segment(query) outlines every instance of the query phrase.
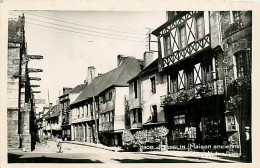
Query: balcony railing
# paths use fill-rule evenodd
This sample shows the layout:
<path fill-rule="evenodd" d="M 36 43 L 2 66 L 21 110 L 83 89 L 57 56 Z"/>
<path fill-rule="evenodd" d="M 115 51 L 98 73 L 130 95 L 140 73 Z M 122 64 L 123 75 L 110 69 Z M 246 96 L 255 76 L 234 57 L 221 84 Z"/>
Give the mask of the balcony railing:
<path fill-rule="evenodd" d="M 100 125 L 99 129 L 100 127 L 100 131 L 110 131 L 114 130 L 114 126 L 113 122 L 103 122 L 105 123 L 100 123 L 99 127 Z"/>
<path fill-rule="evenodd" d="M 199 51 L 201 51 L 211 46 L 210 35 L 211 34 L 208 34 L 204 36 L 204 37 L 197 41 L 194 41 L 186 46 L 184 49 L 180 50 L 178 50 L 174 52 L 170 55 L 163 58 L 163 68 L 167 67 L 177 62 L 194 54 Z"/>
<path fill-rule="evenodd" d="M 190 89 L 184 90 L 174 93 L 169 93 L 171 94 L 161 96 L 161 105 L 173 105 L 178 103 L 187 102 L 194 99 L 198 99 L 215 95 L 223 95 L 224 93 L 224 87 L 223 80 L 217 80 L 219 81 L 209 82 L 205 85 L 200 84 L 195 86 L 195 87 Z"/>
<path fill-rule="evenodd" d="M 113 101 L 115 99 L 113 99 L 110 101 L 106 102 L 103 104 L 104 103 L 99 104 L 100 112 L 103 113 L 101 112 L 105 112 L 109 111 L 114 110 L 115 105 L 114 107 L 114 101 Z"/>

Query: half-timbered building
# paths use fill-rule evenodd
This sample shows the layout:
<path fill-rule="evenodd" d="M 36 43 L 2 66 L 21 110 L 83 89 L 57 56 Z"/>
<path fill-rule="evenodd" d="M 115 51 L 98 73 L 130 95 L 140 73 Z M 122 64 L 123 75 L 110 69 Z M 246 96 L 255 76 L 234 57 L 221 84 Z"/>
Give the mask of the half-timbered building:
<path fill-rule="evenodd" d="M 158 37 L 159 58 L 159 71 L 167 76 L 167 94 L 161 96 L 161 106 L 163 106 L 170 131 L 168 138 L 169 145 L 185 145 L 185 148 L 193 149 L 193 144 L 210 145 L 222 145 L 227 143 L 227 136 L 225 128 L 225 119 L 224 113 L 225 109 L 224 100 L 224 80 L 218 76 L 218 56 L 214 47 L 212 47 L 212 39 L 220 37 L 218 27 L 213 28 L 211 21 L 213 19 L 212 12 L 192 11 L 186 12 L 167 12 L 169 20 L 152 32 Z"/>

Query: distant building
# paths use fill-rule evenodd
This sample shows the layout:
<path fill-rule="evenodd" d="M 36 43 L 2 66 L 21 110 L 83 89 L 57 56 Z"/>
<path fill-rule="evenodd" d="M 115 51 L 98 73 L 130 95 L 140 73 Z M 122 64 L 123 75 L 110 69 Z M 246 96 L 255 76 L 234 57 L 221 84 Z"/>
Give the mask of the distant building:
<path fill-rule="evenodd" d="M 72 112 L 72 124 L 73 122 L 72 131 L 72 139 L 85 141 L 90 142 L 100 142 L 107 145 L 112 146 L 118 146 L 122 145 L 122 135 L 124 128 L 124 112 L 125 114 L 124 96 L 128 94 L 128 85 L 127 81 L 139 73 L 141 69 L 141 61 L 131 57 L 126 57 L 118 56 L 118 67 L 104 74 L 93 79 L 92 83 L 89 83 L 76 100 L 71 104 Z M 96 128 L 98 130 L 98 136 Z"/>
<path fill-rule="evenodd" d="M 62 131 L 61 127 L 62 123 L 61 119 L 62 115 L 61 114 L 60 104 L 56 104 L 58 105 L 51 106 L 49 111 L 48 111 L 44 117 L 45 125 L 44 123 L 45 128 L 45 132 L 47 133 L 50 138 L 53 138 L 57 136 L 62 135 Z"/>
<path fill-rule="evenodd" d="M 63 91 L 63 95 L 60 96 L 59 99 L 61 109 L 62 131 L 62 138 L 67 140 L 71 140 L 71 130 L 72 118 L 70 106 L 70 102 L 73 102 L 81 92 L 84 87 L 87 86 L 84 84 L 80 84 L 82 85 L 79 85 L 74 88 L 64 88 Z"/>

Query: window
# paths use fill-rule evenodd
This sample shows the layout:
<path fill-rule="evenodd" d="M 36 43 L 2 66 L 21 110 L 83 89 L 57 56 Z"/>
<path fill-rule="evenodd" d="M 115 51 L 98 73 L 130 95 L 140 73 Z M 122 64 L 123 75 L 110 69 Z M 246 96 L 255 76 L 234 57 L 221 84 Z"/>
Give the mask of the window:
<path fill-rule="evenodd" d="M 240 23 L 241 21 L 241 15 L 239 11 L 234 11 L 232 12 L 233 16 L 233 21 L 237 23 Z"/>
<path fill-rule="evenodd" d="M 92 117 L 93 115 L 93 106 L 94 105 L 90 104 L 90 111 Z"/>
<path fill-rule="evenodd" d="M 190 89 L 193 88 L 193 80 L 194 82 L 193 75 L 193 69 L 186 71 L 185 75 L 186 73 L 186 80 L 185 85 L 186 83 L 186 89 Z"/>
<path fill-rule="evenodd" d="M 178 78 L 178 88 L 179 86 L 178 90 L 184 89 L 184 70 L 180 70 L 182 71 L 179 71 Z"/>
<path fill-rule="evenodd" d="M 211 62 L 206 64 L 203 66 L 203 83 L 205 84 L 212 81 L 213 78 L 212 74 L 213 76 L 212 69 L 212 63 Z"/>
<path fill-rule="evenodd" d="M 168 81 L 167 79 L 168 85 L 168 93 L 176 93 L 178 90 L 178 83 L 177 78 L 178 80 L 177 75 L 168 75 Z"/>
<path fill-rule="evenodd" d="M 171 43 L 170 34 L 169 34 L 164 37 L 165 47 L 165 52 L 167 56 L 171 55 L 172 54 L 172 50 Z"/>
<path fill-rule="evenodd" d="M 196 34 L 197 40 L 203 38 L 205 35 L 205 28 L 204 24 L 205 26 L 204 19 L 204 15 L 201 15 L 197 17 L 196 20 Z"/>
<path fill-rule="evenodd" d="M 140 109 L 138 109 L 138 123 L 142 123 L 142 110 Z"/>
<path fill-rule="evenodd" d="M 195 65 L 194 70 L 194 84 L 196 85 L 197 84 L 201 84 L 202 83 L 202 79 L 201 64 L 199 63 Z"/>
<path fill-rule="evenodd" d="M 110 113 L 110 121 L 113 122 L 114 114 L 112 110 Z"/>
<path fill-rule="evenodd" d="M 155 123 L 157 122 L 157 107 L 158 106 L 154 105 L 152 107 L 152 122 Z"/>
<path fill-rule="evenodd" d="M 137 80 L 135 80 L 134 83 L 134 97 L 137 98 L 138 97 L 137 90 Z"/>
<path fill-rule="evenodd" d="M 174 116 L 174 123 L 175 125 L 180 124 L 185 124 L 185 115 L 176 115 L 178 116 Z"/>
<path fill-rule="evenodd" d="M 113 91 L 109 92 L 109 97 L 108 101 L 111 101 L 112 99 L 112 92 Z"/>
<path fill-rule="evenodd" d="M 236 60 L 237 76 L 239 78 L 250 76 L 251 76 L 251 60 L 249 50 L 243 50 L 245 51 L 240 51 L 235 54 Z"/>
<path fill-rule="evenodd" d="M 133 123 L 136 123 L 137 121 L 137 116 L 136 111 L 138 110 L 134 109 L 133 110 Z"/>
<path fill-rule="evenodd" d="M 106 101 L 106 95 L 104 94 L 102 98 L 103 98 L 103 103 L 107 102 Z"/>
<path fill-rule="evenodd" d="M 183 27 L 182 25 L 179 29 L 180 39 L 180 47 L 181 49 L 185 48 L 187 44 L 186 33 L 185 24 Z"/>
<path fill-rule="evenodd" d="M 156 85 L 155 76 L 151 78 L 150 77 L 151 85 L 151 90 L 152 94 L 155 94 L 156 92 Z"/>

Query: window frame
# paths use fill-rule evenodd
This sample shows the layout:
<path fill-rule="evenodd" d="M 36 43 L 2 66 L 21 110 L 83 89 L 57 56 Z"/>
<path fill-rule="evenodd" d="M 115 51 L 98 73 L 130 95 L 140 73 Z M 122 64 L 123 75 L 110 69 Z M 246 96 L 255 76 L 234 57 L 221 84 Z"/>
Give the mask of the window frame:
<path fill-rule="evenodd" d="M 184 77 L 185 75 L 184 80 L 184 87 L 186 90 L 191 89 L 194 87 L 194 67 L 193 67 L 186 69 L 184 72 Z M 191 78 L 191 79 L 188 78 L 192 77 Z"/>
<path fill-rule="evenodd" d="M 185 23 L 183 24 L 182 24 L 178 27 L 179 41 L 179 45 L 180 49 L 184 49 L 187 45 L 188 41 L 187 40 L 187 36 L 186 27 Z M 184 36 L 183 34 L 184 38 L 184 45 L 182 44 L 182 40 L 181 36 L 182 38 L 182 33 L 181 29 L 184 29 Z"/>
<path fill-rule="evenodd" d="M 138 84 L 137 80 L 134 80 L 133 84 L 134 98 L 138 98 Z"/>
<path fill-rule="evenodd" d="M 152 76 L 151 78 L 150 76 L 151 89 L 151 93 L 154 94 L 156 93 L 156 76 Z"/>
<path fill-rule="evenodd" d="M 137 116 L 137 121 L 138 123 L 142 123 L 142 110 L 140 108 L 136 111 L 138 111 Z"/>
<path fill-rule="evenodd" d="M 202 83 L 205 84 L 212 82 L 214 78 L 213 77 L 213 68 L 212 61 L 208 61 L 206 62 L 202 64 L 201 63 L 202 73 Z M 209 75 L 209 79 L 206 78 L 208 78 L 207 76 L 207 72 L 211 73 Z"/>
<path fill-rule="evenodd" d="M 170 56 L 173 52 L 173 49 L 171 41 L 171 37 L 170 33 L 168 33 L 163 36 L 164 42 L 164 51 L 166 56 Z M 168 38 L 169 40 L 170 41 L 167 40 Z M 169 41 L 169 44 L 168 43 Z M 169 49 L 168 47 L 169 46 Z"/>
<path fill-rule="evenodd" d="M 204 36 L 205 38 L 205 18 L 203 13 L 195 17 L 195 24 L 196 22 L 195 27 L 195 31 L 196 39 L 195 40 L 197 41 L 203 38 Z M 201 37 L 199 37 L 199 34 L 198 29 L 199 31 L 198 26 L 198 20 L 199 18 L 203 18 L 203 26 L 202 24 L 203 31 L 202 29 L 203 33 L 203 36 Z"/>
<path fill-rule="evenodd" d="M 238 79 L 247 77 L 249 76 L 250 78 L 251 74 L 252 67 L 251 59 L 250 50 L 241 50 L 237 52 L 233 55 L 235 56 L 236 68 L 237 74 L 236 74 Z M 238 61 L 238 56 L 240 59 L 239 63 Z M 241 71 L 241 66 L 243 69 L 242 73 Z"/>
<path fill-rule="evenodd" d="M 113 97 L 113 94 L 111 90 L 108 94 L 108 101 L 111 101 Z"/>
<path fill-rule="evenodd" d="M 151 120 L 152 118 L 152 123 L 157 123 L 158 122 L 158 118 L 157 113 L 158 115 L 157 106 L 158 105 L 152 105 L 151 108 L 151 113 L 152 117 Z"/>

